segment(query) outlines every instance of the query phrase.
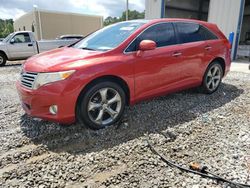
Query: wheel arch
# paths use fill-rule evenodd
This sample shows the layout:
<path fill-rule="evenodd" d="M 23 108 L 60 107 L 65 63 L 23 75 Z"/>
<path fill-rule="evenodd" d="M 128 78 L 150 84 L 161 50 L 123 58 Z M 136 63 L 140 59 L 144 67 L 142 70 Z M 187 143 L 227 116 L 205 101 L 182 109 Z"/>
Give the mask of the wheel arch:
<path fill-rule="evenodd" d="M 5 57 L 7 61 L 8 59 L 8 57 L 6 53 L 2 50 L 0 50 L 0 54 L 3 54 Z"/>
<path fill-rule="evenodd" d="M 126 81 L 120 77 L 119 76 L 109 75 L 105 75 L 96 78 L 90 81 L 81 91 L 78 97 L 77 98 L 76 109 L 79 102 L 79 100 L 81 97 L 89 88 L 98 83 L 106 81 L 110 81 L 115 83 L 119 85 L 124 90 L 126 97 L 126 105 L 129 105 L 130 101 L 130 89 Z"/>
<path fill-rule="evenodd" d="M 226 65 L 225 60 L 221 57 L 217 57 L 215 58 L 209 63 L 207 67 L 212 63 L 215 62 L 221 63 L 219 64 L 222 66 L 223 72 L 223 77 L 225 75 L 225 71 Z"/>

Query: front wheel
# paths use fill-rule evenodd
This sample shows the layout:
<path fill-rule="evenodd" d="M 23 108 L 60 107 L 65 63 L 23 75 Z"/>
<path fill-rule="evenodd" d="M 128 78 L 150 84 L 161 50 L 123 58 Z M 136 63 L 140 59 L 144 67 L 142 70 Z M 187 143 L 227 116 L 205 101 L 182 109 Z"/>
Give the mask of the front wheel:
<path fill-rule="evenodd" d="M 4 54 L 0 53 L 0 66 L 4 66 L 6 63 L 6 58 Z"/>
<path fill-rule="evenodd" d="M 211 63 L 208 67 L 204 75 L 202 84 L 202 88 L 203 92 L 207 94 L 211 94 L 215 92 L 219 87 L 221 83 L 223 75 L 223 71 L 222 67 L 220 63 L 215 61 L 216 62 Z"/>
<path fill-rule="evenodd" d="M 105 81 L 107 82 L 101 82 L 91 87 L 85 92 L 81 95 L 78 104 L 77 116 L 78 120 L 92 129 L 101 129 L 107 126 L 114 124 L 120 120 L 123 114 L 125 106 L 125 94 L 122 88 L 117 84 L 113 82 Z"/>

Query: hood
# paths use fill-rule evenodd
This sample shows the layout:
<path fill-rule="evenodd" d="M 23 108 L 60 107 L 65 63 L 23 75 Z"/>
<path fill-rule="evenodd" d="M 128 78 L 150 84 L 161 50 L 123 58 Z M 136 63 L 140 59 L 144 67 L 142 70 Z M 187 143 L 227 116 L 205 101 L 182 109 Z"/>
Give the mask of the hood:
<path fill-rule="evenodd" d="M 49 51 L 36 55 L 32 57 L 25 61 L 24 68 L 26 71 L 35 72 L 52 72 L 68 70 L 76 69 L 79 67 L 84 65 L 84 63 L 87 63 L 87 59 L 95 57 L 98 55 L 104 53 L 100 51 L 92 51 L 66 47 L 64 48 L 60 48 Z"/>

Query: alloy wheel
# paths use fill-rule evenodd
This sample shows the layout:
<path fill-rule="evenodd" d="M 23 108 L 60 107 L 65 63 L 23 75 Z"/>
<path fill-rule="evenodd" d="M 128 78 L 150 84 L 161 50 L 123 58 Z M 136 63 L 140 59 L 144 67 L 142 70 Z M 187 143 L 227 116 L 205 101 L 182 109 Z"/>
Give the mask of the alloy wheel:
<path fill-rule="evenodd" d="M 91 121 L 99 125 L 106 125 L 113 122 L 117 117 L 119 114 L 121 110 L 122 104 L 122 100 L 120 95 L 115 89 L 111 88 L 104 88 L 100 89 L 91 96 L 87 106 L 88 114 L 89 117 Z"/>
<path fill-rule="evenodd" d="M 221 81 L 222 76 L 221 67 L 220 69 L 219 65 L 216 64 L 212 66 L 209 70 L 207 74 L 206 81 L 207 88 L 211 91 L 212 91 L 216 90 L 219 85 Z"/>

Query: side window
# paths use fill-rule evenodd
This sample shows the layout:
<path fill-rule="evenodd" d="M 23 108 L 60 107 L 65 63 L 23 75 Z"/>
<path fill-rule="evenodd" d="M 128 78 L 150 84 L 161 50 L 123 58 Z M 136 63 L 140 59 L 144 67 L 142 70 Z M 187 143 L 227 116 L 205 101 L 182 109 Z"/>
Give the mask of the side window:
<path fill-rule="evenodd" d="M 177 44 L 176 36 L 175 33 L 174 28 L 172 23 L 162 23 L 152 26 L 146 30 L 135 39 L 126 50 L 126 52 L 130 52 L 137 51 L 140 43 L 143 40 L 152 40 L 156 42 L 157 46 L 158 47 L 162 47 Z"/>
<path fill-rule="evenodd" d="M 19 33 L 21 34 L 16 34 L 13 39 L 14 39 L 15 43 L 26 43 L 31 42 L 30 38 L 28 33 Z"/>
<path fill-rule="evenodd" d="M 213 40 L 218 38 L 211 32 L 207 29 L 202 26 L 198 25 L 200 24 L 190 23 L 175 23 L 179 36 L 181 44 L 182 43 L 186 43 L 202 41 L 209 40 Z"/>
<path fill-rule="evenodd" d="M 202 26 L 200 26 L 200 34 L 202 35 L 204 40 L 214 40 L 218 39 L 218 37 L 206 28 Z"/>

